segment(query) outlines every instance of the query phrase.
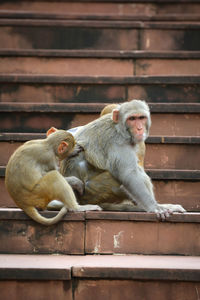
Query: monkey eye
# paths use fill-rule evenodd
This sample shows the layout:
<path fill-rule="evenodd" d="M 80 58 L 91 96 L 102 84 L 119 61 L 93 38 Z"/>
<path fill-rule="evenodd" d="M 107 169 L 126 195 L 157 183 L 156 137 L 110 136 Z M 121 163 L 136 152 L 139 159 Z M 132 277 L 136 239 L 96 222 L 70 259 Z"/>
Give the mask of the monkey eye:
<path fill-rule="evenodd" d="M 139 119 L 142 120 L 146 119 L 146 116 L 140 116 Z"/>
<path fill-rule="evenodd" d="M 131 121 L 137 120 L 136 119 L 136 117 L 132 116 L 131 116 L 127 119 Z"/>

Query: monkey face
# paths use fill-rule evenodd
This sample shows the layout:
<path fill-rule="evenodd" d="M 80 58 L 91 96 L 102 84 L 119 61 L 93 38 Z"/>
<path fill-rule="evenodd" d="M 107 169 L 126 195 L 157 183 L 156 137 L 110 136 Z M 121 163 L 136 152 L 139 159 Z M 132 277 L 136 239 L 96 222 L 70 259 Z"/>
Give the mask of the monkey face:
<path fill-rule="evenodd" d="M 142 114 L 132 114 L 127 118 L 126 123 L 126 125 L 129 130 L 134 142 L 137 143 L 144 141 L 147 135 L 146 129 L 147 123 L 147 117 Z"/>

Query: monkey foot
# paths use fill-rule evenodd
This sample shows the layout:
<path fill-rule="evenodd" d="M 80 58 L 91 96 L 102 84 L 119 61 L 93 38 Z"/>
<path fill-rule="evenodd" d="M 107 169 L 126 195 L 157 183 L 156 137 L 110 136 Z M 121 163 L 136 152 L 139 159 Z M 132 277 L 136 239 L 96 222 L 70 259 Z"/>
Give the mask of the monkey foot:
<path fill-rule="evenodd" d="M 83 211 L 98 211 L 102 210 L 100 206 L 96 205 L 80 205 L 78 210 L 75 210 L 80 212 Z"/>

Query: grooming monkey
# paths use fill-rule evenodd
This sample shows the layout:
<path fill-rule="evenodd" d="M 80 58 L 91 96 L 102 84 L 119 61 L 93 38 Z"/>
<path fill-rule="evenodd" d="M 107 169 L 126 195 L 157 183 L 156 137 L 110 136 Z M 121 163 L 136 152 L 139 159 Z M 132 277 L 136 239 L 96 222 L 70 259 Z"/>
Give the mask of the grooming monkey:
<path fill-rule="evenodd" d="M 164 204 L 158 204 L 154 196 L 153 186 L 149 177 L 138 163 L 137 153 L 139 144 L 144 141 L 148 136 L 151 123 L 150 113 L 148 105 L 144 101 L 135 100 L 121 104 L 110 113 L 80 128 L 74 135 L 77 143 L 85 149 L 76 156 L 72 158 L 63 160 L 61 164 L 61 173 L 65 175 L 71 174 L 81 179 L 85 184 L 85 194 L 79 198 L 81 204 L 88 203 L 97 204 L 106 210 L 126 210 L 130 211 L 135 210 L 134 202 L 136 202 L 138 209 L 150 212 L 155 212 L 160 218 L 164 219 L 174 212 L 185 212 L 184 208 L 180 205 Z M 54 207 L 59 203 L 50 203 Z"/>
<path fill-rule="evenodd" d="M 54 224 L 61 220 L 68 210 L 78 211 L 91 210 L 99 210 L 101 207 L 90 205 L 80 206 L 77 201 L 73 191 L 67 180 L 81 192 L 82 186 L 77 186 L 80 184 L 80 180 L 73 177 L 65 178 L 58 172 L 58 164 L 59 160 L 62 160 L 73 152 L 75 145 L 75 141 L 72 135 L 64 130 L 58 130 L 53 127 L 47 132 L 47 138 L 43 140 L 34 140 L 26 142 L 15 151 L 9 160 L 6 168 L 5 183 L 8 191 L 18 206 L 30 217 L 34 220 L 44 225 L 49 225 Z M 45 209 L 50 201 L 56 199 L 62 202 L 63 206 L 62 208 L 56 216 L 52 218 L 45 218 L 39 213 L 37 209 Z"/>

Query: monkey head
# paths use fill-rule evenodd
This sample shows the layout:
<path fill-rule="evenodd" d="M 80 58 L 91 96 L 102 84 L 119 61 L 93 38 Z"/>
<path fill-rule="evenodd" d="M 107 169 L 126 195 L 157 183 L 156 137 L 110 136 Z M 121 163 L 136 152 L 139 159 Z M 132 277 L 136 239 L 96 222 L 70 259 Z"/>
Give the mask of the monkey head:
<path fill-rule="evenodd" d="M 48 139 L 47 140 L 53 145 L 54 151 L 57 157 L 61 160 L 65 159 L 74 149 L 75 145 L 75 140 L 72 134 L 64 130 L 59 130 L 54 127 L 51 127 L 47 132 L 46 134 Z"/>
<path fill-rule="evenodd" d="M 137 100 L 131 100 L 133 101 L 123 103 L 123 104 L 117 106 L 112 112 L 112 119 L 113 121 L 116 125 L 116 130 L 122 134 L 125 139 L 125 140 L 130 141 L 130 139 L 133 144 L 139 143 L 143 141 L 148 137 L 151 124 L 151 120 L 149 107 L 145 101 Z"/>

